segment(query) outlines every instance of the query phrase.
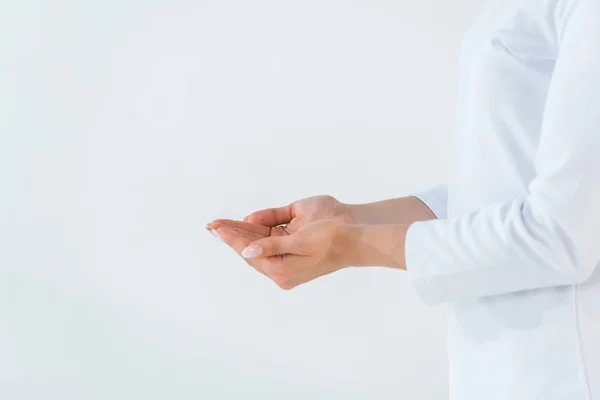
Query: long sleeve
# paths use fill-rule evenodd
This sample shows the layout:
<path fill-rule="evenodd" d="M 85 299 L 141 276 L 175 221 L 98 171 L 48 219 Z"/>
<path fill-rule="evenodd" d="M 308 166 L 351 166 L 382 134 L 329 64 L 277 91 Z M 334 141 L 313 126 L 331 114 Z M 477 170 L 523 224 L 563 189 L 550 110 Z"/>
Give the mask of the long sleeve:
<path fill-rule="evenodd" d="M 600 0 L 563 0 L 555 15 L 556 37 L 558 50 L 547 96 L 538 147 L 534 154 L 535 178 L 529 183 L 525 197 L 487 205 L 469 214 L 447 219 L 417 222 L 409 227 L 406 239 L 406 261 L 409 278 L 423 301 L 432 304 L 540 288 L 581 283 L 591 275 L 600 259 Z"/>
<path fill-rule="evenodd" d="M 438 219 L 445 219 L 447 216 L 447 206 L 448 190 L 447 185 L 443 184 L 444 185 L 439 185 L 416 192 L 411 195 L 418 198 L 423 202 L 423 203 L 429 207 Z"/>

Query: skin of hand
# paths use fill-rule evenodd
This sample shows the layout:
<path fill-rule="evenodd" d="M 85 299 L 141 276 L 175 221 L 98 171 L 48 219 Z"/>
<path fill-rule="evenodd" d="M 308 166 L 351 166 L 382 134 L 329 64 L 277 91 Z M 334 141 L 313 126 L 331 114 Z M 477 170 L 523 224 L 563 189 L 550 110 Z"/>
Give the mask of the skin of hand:
<path fill-rule="evenodd" d="M 235 228 L 238 232 L 245 229 L 251 232 L 267 236 L 278 236 L 290 234 L 307 224 L 320 220 L 327 219 L 350 224 L 395 224 L 408 223 L 436 218 L 429 208 L 418 198 L 411 196 L 365 204 L 344 204 L 332 196 L 322 195 L 310 197 L 296 201 L 284 207 L 264 209 L 253 213 L 244 218 L 243 222 L 258 226 L 257 229 L 230 219 L 217 219 L 207 225 L 206 229 L 214 233 L 221 227 Z M 264 229 L 265 226 L 271 230 Z"/>
<path fill-rule="evenodd" d="M 268 231 L 260 228 L 255 231 L 263 233 L 267 236 L 280 236 L 290 234 L 295 232 L 303 226 L 318 220 L 330 219 L 336 221 L 346 223 L 357 223 L 351 210 L 350 206 L 339 201 L 331 196 L 324 195 L 320 196 L 315 196 L 299 200 L 283 207 L 266 209 L 254 212 L 243 219 L 243 222 L 259 226 L 272 228 Z M 240 229 L 250 228 L 248 224 L 241 224 L 237 221 L 225 219 L 217 219 L 207 225 L 206 229 L 213 231 L 221 227 L 228 227 Z"/>
<path fill-rule="evenodd" d="M 230 246 L 257 270 L 275 282 L 280 288 L 288 290 L 317 278 L 350 266 L 382 266 L 404 269 L 404 238 L 408 225 L 379 225 L 375 226 L 351 224 L 330 220 L 321 220 L 300 227 L 296 232 L 288 235 L 268 236 L 266 231 L 267 227 L 261 227 L 240 221 L 236 228 L 230 225 L 217 228 L 220 238 Z"/>
<path fill-rule="evenodd" d="M 217 219 L 207 225 L 206 229 L 229 245 L 241 255 L 242 250 L 256 240 L 268 237 L 277 237 L 289 235 L 299 231 L 303 226 L 319 220 L 328 220 L 351 224 L 356 223 L 349 206 L 330 196 L 322 195 L 301 199 L 283 207 L 270 208 L 254 212 L 240 221 L 225 219 Z M 288 281 L 285 275 L 275 273 L 270 275 L 264 271 L 273 262 L 245 259 L 247 263 L 285 289 L 293 287 Z"/>
<path fill-rule="evenodd" d="M 218 219 L 208 224 L 206 228 L 230 246 L 259 272 L 270 278 L 283 289 L 290 289 L 298 285 L 348 266 L 370 265 L 403 268 L 403 236 L 408 225 L 382 225 L 387 220 L 394 224 L 399 222 L 425 220 L 435 218 L 427 206 L 414 197 L 399 198 L 370 204 L 351 205 L 342 203 L 331 196 L 314 196 L 297 201 L 283 207 L 266 209 L 252 213 L 240 221 Z M 293 240 L 258 243 L 258 249 L 266 253 L 256 254 L 257 248 L 249 245 L 266 238 L 279 238 L 289 235 L 294 236 Z M 297 252 L 267 254 L 274 251 L 272 247 L 287 243 L 291 245 L 288 250 Z M 379 227 L 363 225 L 358 224 L 378 225 Z"/>
<path fill-rule="evenodd" d="M 233 228 L 229 226 L 223 226 L 217 229 L 220 238 L 233 249 L 258 271 L 272 280 L 282 289 L 289 290 L 299 285 L 343 268 L 341 243 L 335 243 L 339 238 L 335 231 L 342 225 L 332 220 L 321 220 L 301 227 L 292 234 L 268 236 L 266 231 L 249 233 L 246 226 L 242 228 Z M 238 224 L 247 224 L 242 221 Z"/>

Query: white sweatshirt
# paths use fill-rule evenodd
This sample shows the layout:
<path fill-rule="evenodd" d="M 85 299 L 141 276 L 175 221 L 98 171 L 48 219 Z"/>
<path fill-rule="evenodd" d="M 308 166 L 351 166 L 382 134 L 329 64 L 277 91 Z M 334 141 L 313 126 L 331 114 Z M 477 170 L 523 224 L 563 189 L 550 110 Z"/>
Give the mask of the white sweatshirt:
<path fill-rule="evenodd" d="M 430 304 L 448 303 L 449 309 L 448 347 L 450 367 L 450 400 L 600 400 L 600 266 L 600 166 L 600 0 L 493 0 L 465 38 L 460 55 L 460 79 L 454 159 L 449 183 L 416 194 L 439 216 L 437 220 L 413 223 L 407 232 L 406 253 L 408 275 L 421 299 Z"/>

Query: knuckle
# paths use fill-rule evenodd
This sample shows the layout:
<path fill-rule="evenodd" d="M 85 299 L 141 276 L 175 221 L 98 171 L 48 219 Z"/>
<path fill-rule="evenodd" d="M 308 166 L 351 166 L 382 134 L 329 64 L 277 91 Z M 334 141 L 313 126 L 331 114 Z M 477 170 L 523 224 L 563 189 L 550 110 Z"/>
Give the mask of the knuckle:
<path fill-rule="evenodd" d="M 333 203 L 337 202 L 337 199 L 331 195 L 323 195 L 322 198 L 322 200 L 327 201 L 325 202 Z"/>

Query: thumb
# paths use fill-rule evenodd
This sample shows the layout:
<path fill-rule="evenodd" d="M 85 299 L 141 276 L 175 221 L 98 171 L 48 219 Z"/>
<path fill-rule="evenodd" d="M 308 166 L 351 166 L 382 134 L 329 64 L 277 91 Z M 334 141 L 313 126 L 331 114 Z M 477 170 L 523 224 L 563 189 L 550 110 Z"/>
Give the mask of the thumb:
<path fill-rule="evenodd" d="M 272 227 L 289 223 L 294 217 L 293 212 L 293 208 L 291 204 L 286 206 L 277 208 L 271 208 L 257 211 L 245 217 L 243 221 L 249 223 L 267 226 Z"/>
<path fill-rule="evenodd" d="M 286 254 L 294 254 L 294 247 L 295 249 L 293 235 L 288 235 L 284 236 L 273 236 L 258 240 L 247 246 L 241 253 L 242 257 L 249 259 L 260 257 L 269 257 Z"/>

